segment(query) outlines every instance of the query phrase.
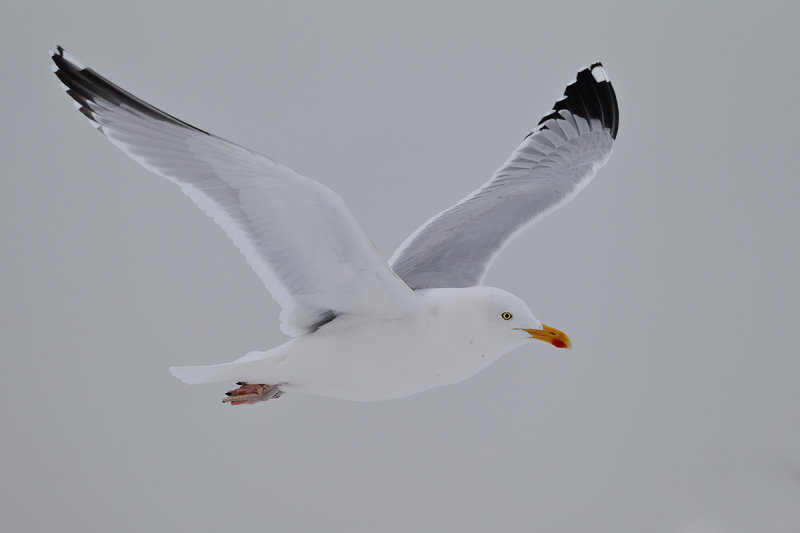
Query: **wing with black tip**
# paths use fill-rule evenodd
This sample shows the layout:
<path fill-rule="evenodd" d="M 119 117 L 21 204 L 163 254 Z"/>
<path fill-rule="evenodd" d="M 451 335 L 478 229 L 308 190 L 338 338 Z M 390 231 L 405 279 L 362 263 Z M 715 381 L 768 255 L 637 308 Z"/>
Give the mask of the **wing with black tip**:
<path fill-rule="evenodd" d="M 78 108 L 111 142 L 144 167 L 174 183 L 226 232 L 281 307 L 281 330 L 290 335 L 304 334 L 335 315 L 346 314 L 391 318 L 402 316 L 417 306 L 416 296 L 388 267 L 364 234 L 339 196 L 326 187 L 267 157 L 198 129 L 152 106 L 110 82 L 59 48 L 52 55 L 55 73 Z"/>
<path fill-rule="evenodd" d="M 389 262 L 393 270 L 413 289 L 444 287 L 467 287 L 481 284 L 494 258 L 513 237 L 528 226 L 569 201 L 588 184 L 610 156 L 619 125 L 619 112 L 614 90 L 601 64 L 596 63 L 578 73 L 575 81 L 567 86 L 563 98 L 556 102 L 552 112 L 541 119 L 536 129 L 528 135 L 488 182 L 455 205 L 428 220 L 399 247 Z"/>

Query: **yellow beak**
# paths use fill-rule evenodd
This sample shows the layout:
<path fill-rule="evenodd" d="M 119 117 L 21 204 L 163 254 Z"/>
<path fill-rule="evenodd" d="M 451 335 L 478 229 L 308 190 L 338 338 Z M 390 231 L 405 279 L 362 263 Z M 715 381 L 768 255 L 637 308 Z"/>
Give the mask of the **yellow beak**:
<path fill-rule="evenodd" d="M 542 324 L 542 330 L 532 329 L 523 329 L 533 338 L 547 342 L 558 348 L 572 348 L 572 343 L 568 336 L 560 330 Z"/>

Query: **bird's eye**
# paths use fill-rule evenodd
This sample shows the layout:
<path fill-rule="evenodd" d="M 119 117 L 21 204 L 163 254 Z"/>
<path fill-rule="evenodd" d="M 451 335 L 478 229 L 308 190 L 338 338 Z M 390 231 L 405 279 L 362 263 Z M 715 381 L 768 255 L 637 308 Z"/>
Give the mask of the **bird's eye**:
<path fill-rule="evenodd" d="M 513 315 L 511 313 L 507 312 L 503 312 L 501 315 L 501 317 L 505 320 L 509 320 L 511 319 Z"/>

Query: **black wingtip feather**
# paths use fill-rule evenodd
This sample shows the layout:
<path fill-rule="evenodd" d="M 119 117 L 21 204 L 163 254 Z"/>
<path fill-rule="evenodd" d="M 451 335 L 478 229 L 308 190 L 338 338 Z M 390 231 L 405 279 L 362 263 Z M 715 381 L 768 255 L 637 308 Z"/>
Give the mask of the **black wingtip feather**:
<path fill-rule="evenodd" d="M 51 57 L 56 68 L 54 73 L 67 88 L 67 94 L 80 104 L 80 111 L 90 119 L 95 120 L 94 113 L 86 103 L 96 103 L 97 98 L 114 105 L 128 107 L 141 114 L 160 120 L 183 126 L 202 133 L 209 134 L 149 104 L 114 84 L 91 69 L 82 65 L 65 51 L 63 47 L 57 44 L 55 53 L 51 52 Z"/>
<path fill-rule="evenodd" d="M 555 103 L 552 113 L 548 114 L 539 121 L 539 126 L 551 119 L 560 119 L 559 111 L 566 110 L 575 115 L 588 119 L 600 120 L 604 129 L 608 130 L 612 138 L 616 138 L 619 125 L 619 111 L 615 92 L 600 62 L 597 62 L 577 73 L 576 80 L 567 86 L 564 92 L 564 98 Z"/>

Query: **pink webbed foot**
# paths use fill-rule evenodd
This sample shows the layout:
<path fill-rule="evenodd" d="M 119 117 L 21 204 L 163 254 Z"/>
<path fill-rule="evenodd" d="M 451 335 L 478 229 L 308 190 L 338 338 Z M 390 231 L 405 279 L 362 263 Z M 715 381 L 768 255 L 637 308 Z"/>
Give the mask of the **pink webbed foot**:
<path fill-rule="evenodd" d="M 239 388 L 226 392 L 226 398 L 221 401 L 233 405 L 247 405 L 278 398 L 283 394 L 278 385 L 252 384 L 242 382 L 238 382 Z"/>

